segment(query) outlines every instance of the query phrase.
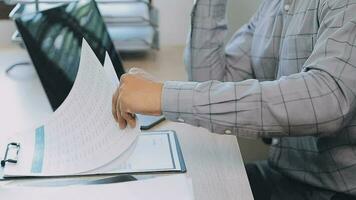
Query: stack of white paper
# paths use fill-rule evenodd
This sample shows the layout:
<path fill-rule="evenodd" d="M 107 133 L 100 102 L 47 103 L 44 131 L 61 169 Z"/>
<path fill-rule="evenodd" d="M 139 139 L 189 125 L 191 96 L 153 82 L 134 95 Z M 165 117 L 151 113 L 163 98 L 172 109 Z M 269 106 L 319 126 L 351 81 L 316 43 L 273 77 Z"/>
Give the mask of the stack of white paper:
<path fill-rule="evenodd" d="M 28 200 L 64 200 L 62 199 L 71 200 L 79 200 L 77 199 L 94 200 L 102 199 L 109 200 L 116 200 L 120 199 L 129 200 L 156 200 L 160 199 L 165 200 L 194 200 L 191 180 L 184 175 L 173 175 L 175 176 L 170 176 L 131 182 L 100 185 L 68 186 L 70 187 L 4 187 L 0 188 L 0 195 L 2 199 L 21 200 L 25 199 Z"/>
<path fill-rule="evenodd" d="M 113 80 L 113 76 L 114 70 L 109 57 L 106 57 L 105 67 L 103 67 L 85 40 L 83 40 L 80 65 L 74 85 L 67 98 L 44 125 L 36 130 L 17 134 L 10 142 L 20 142 L 21 146 L 19 153 L 17 164 L 7 163 L 4 172 L 5 176 L 53 176 L 78 174 L 97 169 L 109 163 L 117 158 L 125 152 L 135 141 L 140 131 L 137 125 L 135 129 L 127 128 L 124 130 L 120 130 L 111 113 L 112 96 L 118 85 L 118 80 Z"/>

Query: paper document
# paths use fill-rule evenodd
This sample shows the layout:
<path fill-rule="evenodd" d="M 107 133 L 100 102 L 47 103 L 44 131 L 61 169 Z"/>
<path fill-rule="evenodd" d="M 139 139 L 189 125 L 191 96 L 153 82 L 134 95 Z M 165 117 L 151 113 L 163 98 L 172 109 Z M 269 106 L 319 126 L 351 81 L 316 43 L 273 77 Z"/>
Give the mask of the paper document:
<path fill-rule="evenodd" d="M 121 131 L 112 116 L 111 107 L 112 96 L 118 85 L 118 80 L 116 84 L 108 74 L 115 70 L 110 62 L 104 68 L 101 64 L 87 42 L 83 39 L 80 64 L 75 82 L 68 96 L 62 104 L 44 125 L 38 128 L 34 131 L 23 132 L 14 136 L 13 141 L 19 142 L 21 146 L 18 156 L 18 164 L 7 163 L 4 172 L 5 176 L 9 177 L 14 176 L 48 176 L 69 175 L 83 173 L 97 169 L 109 163 L 117 158 L 125 152 L 135 141 L 140 132 L 138 125 L 135 129 L 128 128 Z"/>
<path fill-rule="evenodd" d="M 106 52 L 104 64 L 104 70 L 108 78 L 111 82 L 111 85 L 115 87 L 115 88 L 112 89 L 115 90 L 119 85 L 119 80 L 113 65 L 111 61 L 110 57 L 107 52 Z"/>

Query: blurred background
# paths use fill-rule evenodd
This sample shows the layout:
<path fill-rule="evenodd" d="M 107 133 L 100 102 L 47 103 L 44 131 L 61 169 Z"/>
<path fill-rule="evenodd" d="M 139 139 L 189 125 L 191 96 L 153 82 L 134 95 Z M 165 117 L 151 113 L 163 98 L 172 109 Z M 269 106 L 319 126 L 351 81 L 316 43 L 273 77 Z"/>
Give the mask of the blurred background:
<path fill-rule="evenodd" d="M 159 22 L 160 42 L 162 46 L 172 45 L 177 46 L 181 46 L 185 44 L 187 32 L 189 27 L 190 12 L 192 7 L 193 0 L 154 0 L 153 4 L 159 11 L 160 18 Z M 230 29 L 229 30 L 228 39 L 233 33 L 237 29 L 247 21 L 257 8 L 261 0 L 230 0 L 228 8 L 228 16 Z M 6 20 L 11 10 L 14 6 L 8 6 L 4 4 L 4 2 L 0 1 L 0 31 L 1 35 L 0 40 L 1 44 L 9 44 L 10 42 L 7 37 L 10 37 L 15 30 L 15 25 L 10 21 Z"/>

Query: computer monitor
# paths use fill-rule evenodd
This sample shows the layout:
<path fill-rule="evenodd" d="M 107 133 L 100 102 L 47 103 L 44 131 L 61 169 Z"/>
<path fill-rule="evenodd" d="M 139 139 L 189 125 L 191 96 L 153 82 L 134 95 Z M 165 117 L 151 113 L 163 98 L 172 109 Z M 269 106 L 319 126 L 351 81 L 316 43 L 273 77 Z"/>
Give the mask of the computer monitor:
<path fill-rule="evenodd" d="M 105 52 L 108 52 L 114 66 L 116 73 L 119 77 L 125 72 L 120 58 L 108 33 L 107 28 L 97 7 L 95 1 L 78 1 L 57 7 L 39 12 L 31 14 L 24 15 L 15 19 L 16 24 L 33 63 L 39 76 L 52 108 L 56 110 L 66 98 L 72 87 L 79 67 L 81 46 L 82 38 L 85 38 L 102 64 L 104 64 L 105 56 Z"/>

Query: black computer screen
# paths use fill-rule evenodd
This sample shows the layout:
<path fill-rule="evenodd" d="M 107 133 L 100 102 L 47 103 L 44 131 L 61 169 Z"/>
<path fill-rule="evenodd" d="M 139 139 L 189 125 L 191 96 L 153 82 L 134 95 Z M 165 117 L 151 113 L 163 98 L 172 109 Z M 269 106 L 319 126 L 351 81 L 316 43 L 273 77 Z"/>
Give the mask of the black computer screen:
<path fill-rule="evenodd" d="M 92 48 L 102 64 L 104 64 L 106 50 L 109 53 L 117 75 L 121 76 L 124 72 L 120 57 L 116 51 L 107 30 L 102 17 L 94 1 L 78 1 L 51 9 L 39 12 L 34 14 L 24 15 L 14 20 L 21 35 L 47 95 L 53 110 L 57 109 L 65 99 L 69 93 L 72 87 L 79 67 L 82 38 L 84 37 Z"/>

